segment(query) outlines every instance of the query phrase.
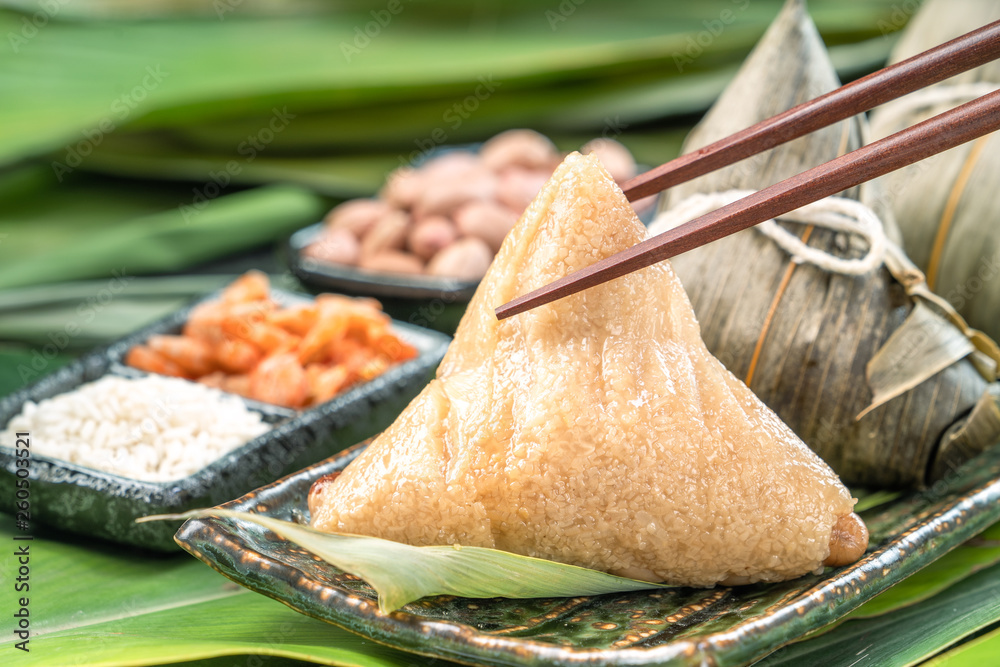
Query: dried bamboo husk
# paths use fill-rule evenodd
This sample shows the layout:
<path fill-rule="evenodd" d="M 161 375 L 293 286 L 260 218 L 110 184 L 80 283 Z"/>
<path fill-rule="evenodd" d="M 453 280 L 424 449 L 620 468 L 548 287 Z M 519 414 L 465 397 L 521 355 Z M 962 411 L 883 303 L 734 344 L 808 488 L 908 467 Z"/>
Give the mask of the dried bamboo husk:
<path fill-rule="evenodd" d="M 850 484 L 885 487 L 920 487 L 930 481 L 928 471 L 941 475 L 956 461 L 940 452 L 941 437 L 987 393 L 988 382 L 967 358 L 976 347 L 936 309 L 925 305 L 918 318 L 907 320 L 916 302 L 907 292 L 920 291 L 923 278 L 902 255 L 891 262 L 913 283 L 906 290 L 884 266 L 862 277 L 830 273 L 809 264 L 798 264 L 757 230 L 746 230 L 671 260 L 694 305 L 707 347 L 780 416 Z M 714 107 L 687 138 L 686 153 L 839 86 L 823 44 L 801 1 L 790 0 Z M 670 190 L 661 200 L 661 213 L 694 194 L 740 189 L 759 189 L 853 150 L 861 144 L 861 123 L 855 117 Z M 825 229 L 780 224 L 806 238 L 808 245 L 841 257 L 859 257 L 866 247 L 853 237 Z M 1000 428 L 967 434 L 961 441 L 963 457 L 994 443 Z M 898 234 L 877 192 L 867 192 L 865 199 L 886 223 L 889 240 Z M 952 342 L 931 370 L 910 357 L 937 353 L 938 338 Z M 866 367 L 875 356 L 877 360 L 874 376 L 881 405 L 871 408 L 875 396 L 866 381 Z M 905 321 L 907 327 L 886 350 L 880 350 Z M 840 195 L 857 200 L 862 195 L 857 187 Z"/>
<path fill-rule="evenodd" d="M 1000 179 L 1000 133 L 993 133 L 884 177 L 882 186 L 901 228 L 905 251 L 926 274 L 929 287 L 950 302 L 969 323 L 996 339 L 1000 336 L 1000 199 L 996 194 Z M 872 139 L 882 138 L 1000 86 L 1000 61 L 995 61 L 876 109 L 872 115 Z M 890 61 L 895 63 L 1000 18 L 1000 4 L 995 0 L 929 0 L 911 20 L 892 53 Z"/>

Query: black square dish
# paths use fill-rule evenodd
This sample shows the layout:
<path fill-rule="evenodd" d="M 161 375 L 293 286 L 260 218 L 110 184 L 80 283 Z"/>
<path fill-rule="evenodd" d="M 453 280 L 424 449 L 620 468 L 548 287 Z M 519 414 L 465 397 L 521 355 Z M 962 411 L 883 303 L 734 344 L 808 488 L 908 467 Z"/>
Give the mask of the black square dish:
<path fill-rule="evenodd" d="M 374 297 L 416 300 L 440 300 L 447 304 L 457 303 L 462 304 L 469 302 L 480 281 L 471 281 L 454 278 L 419 275 L 407 275 L 368 271 L 351 266 L 340 265 L 304 256 L 303 251 L 316 239 L 325 223 L 317 223 L 294 233 L 287 242 L 287 262 L 292 273 L 305 284 L 314 288 Z"/>
<path fill-rule="evenodd" d="M 241 495 L 339 451 L 384 429 L 431 378 L 451 339 L 443 334 L 394 321 L 392 331 L 416 348 L 419 356 L 390 368 L 381 375 L 349 389 L 328 402 L 301 411 L 297 411 L 243 399 L 249 409 L 260 414 L 272 428 L 187 477 L 167 482 L 152 482 L 133 479 L 32 453 L 27 478 L 30 485 L 30 519 L 77 533 L 162 551 L 178 549 L 173 540 L 174 526 L 165 522 L 133 523 L 137 517 L 215 505 Z M 20 391 L 0 399 L 0 428 L 6 425 L 28 401 L 39 401 L 61 394 L 109 374 L 136 377 L 147 375 L 123 364 L 127 351 L 153 334 L 179 332 L 196 302 L 141 330 L 86 355 Z M 0 489 L 7 511 L 14 512 L 17 460 L 13 442 L 1 442 L 0 447 Z M 302 296 L 272 289 L 272 298 L 285 305 L 304 301 Z"/>

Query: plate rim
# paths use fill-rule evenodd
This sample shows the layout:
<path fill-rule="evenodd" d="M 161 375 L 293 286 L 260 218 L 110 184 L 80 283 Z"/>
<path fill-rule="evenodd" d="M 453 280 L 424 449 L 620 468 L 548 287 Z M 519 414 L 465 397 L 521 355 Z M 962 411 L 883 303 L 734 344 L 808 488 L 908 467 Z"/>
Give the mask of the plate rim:
<path fill-rule="evenodd" d="M 861 560 L 806 588 L 782 606 L 738 623 L 728 629 L 693 638 L 682 638 L 651 647 L 600 648 L 566 647 L 531 639 L 492 635 L 458 621 L 443 621 L 400 610 L 383 615 L 373 602 L 313 580 L 293 566 L 248 548 L 231 521 L 213 518 L 187 520 L 176 533 L 175 541 L 184 549 L 235 582 L 278 600 L 306 615 L 327 622 L 381 644 L 409 652 L 475 665 L 530 664 L 577 665 L 620 664 L 696 665 L 700 664 L 737 665 L 760 659 L 784 645 L 842 617 L 881 592 L 929 564 L 1000 518 L 1000 475 L 996 475 L 937 501 L 935 511 L 918 513 L 897 536 L 866 554 Z M 293 601 L 235 578 L 196 545 L 207 538 L 220 545 L 225 541 L 240 553 L 268 560 L 268 574 L 287 571 L 321 589 L 322 599 L 335 598 L 350 605 L 360 624 L 367 624 L 382 632 L 371 632 L 297 606 Z M 260 509 L 259 495 L 268 498 L 287 492 L 290 485 L 309 483 L 320 475 L 345 466 L 364 450 L 370 439 L 218 507 L 251 511 Z M 419 650 L 411 640 L 434 633 L 442 650 Z M 498 661 L 496 655 L 482 655 L 498 649 L 523 656 L 521 660 Z M 927 560 L 906 557 L 910 554 L 929 552 L 935 555 Z M 776 630 L 781 641 L 774 640 Z"/>

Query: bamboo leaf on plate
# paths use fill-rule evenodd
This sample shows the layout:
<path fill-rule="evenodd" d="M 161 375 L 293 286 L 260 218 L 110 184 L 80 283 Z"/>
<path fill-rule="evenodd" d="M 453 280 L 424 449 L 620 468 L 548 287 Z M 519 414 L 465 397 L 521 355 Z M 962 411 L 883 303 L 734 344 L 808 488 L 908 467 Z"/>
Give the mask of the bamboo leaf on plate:
<path fill-rule="evenodd" d="M 424 597 L 442 595 L 475 598 L 507 597 L 515 598 L 573 597 L 670 587 L 665 585 L 620 577 L 595 570 L 481 547 L 442 546 L 416 547 L 375 537 L 321 532 L 307 526 L 255 514 L 221 509 L 204 509 L 181 514 L 146 517 L 138 521 L 222 517 L 254 523 L 305 549 L 338 568 L 363 579 L 377 591 L 380 610 L 387 613 Z"/>
<path fill-rule="evenodd" d="M 851 489 L 853 496 L 859 500 L 854 509 L 855 513 L 861 513 L 891 502 L 902 495 L 902 491 L 893 491 L 881 489 L 876 490 L 862 489 Z"/>

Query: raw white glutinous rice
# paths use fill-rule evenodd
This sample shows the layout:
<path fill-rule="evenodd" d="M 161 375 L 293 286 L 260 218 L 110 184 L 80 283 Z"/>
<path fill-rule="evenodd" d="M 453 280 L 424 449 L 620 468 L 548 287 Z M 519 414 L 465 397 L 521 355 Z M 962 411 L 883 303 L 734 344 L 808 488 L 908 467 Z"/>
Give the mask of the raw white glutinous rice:
<path fill-rule="evenodd" d="M 8 442 L 18 430 L 32 433 L 32 452 L 77 464 L 144 481 L 169 481 L 187 476 L 271 428 L 258 413 L 250 411 L 239 398 L 206 386 L 174 378 L 161 377 L 129 378 L 108 376 L 38 403 L 27 402 L 20 413 L 10 421 L 0 441 Z"/>

